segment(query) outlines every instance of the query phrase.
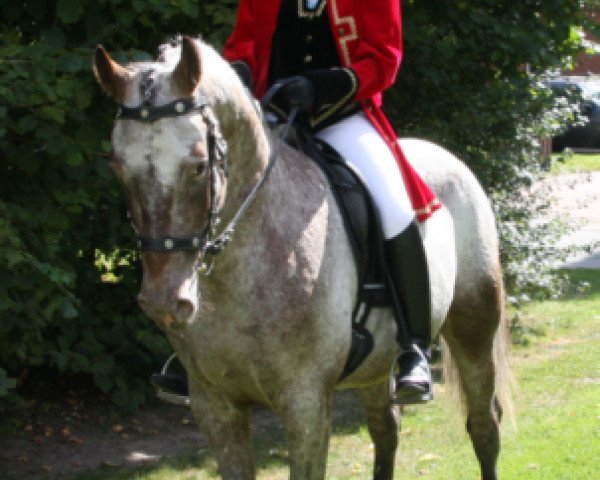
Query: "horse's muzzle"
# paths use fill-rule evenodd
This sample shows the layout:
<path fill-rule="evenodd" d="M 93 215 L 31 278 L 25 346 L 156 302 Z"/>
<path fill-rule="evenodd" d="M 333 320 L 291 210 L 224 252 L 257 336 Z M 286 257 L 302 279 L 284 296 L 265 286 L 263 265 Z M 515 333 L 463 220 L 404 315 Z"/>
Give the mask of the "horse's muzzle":
<path fill-rule="evenodd" d="M 142 290 L 138 296 L 138 303 L 144 312 L 161 328 L 167 330 L 181 328 L 189 324 L 195 313 L 196 307 L 191 299 L 174 296 L 165 301 L 148 291 Z"/>

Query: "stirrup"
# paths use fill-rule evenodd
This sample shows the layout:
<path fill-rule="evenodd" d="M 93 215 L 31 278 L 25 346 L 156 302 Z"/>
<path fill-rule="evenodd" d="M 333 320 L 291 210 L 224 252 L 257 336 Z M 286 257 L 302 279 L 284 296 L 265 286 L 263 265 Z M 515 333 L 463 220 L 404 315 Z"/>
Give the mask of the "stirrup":
<path fill-rule="evenodd" d="M 189 396 L 181 395 L 169 392 L 159 387 L 155 386 L 156 394 L 157 398 L 167 403 L 182 406 L 189 406 L 190 404 Z M 168 369 L 171 363 L 176 357 L 176 353 L 173 353 L 166 361 L 162 368 L 160 373 L 164 375 L 168 373 Z"/>
<path fill-rule="evenodd" d="M 418 356 L 423 367 L 426 369 L 424 373 L 425 381 L 417 381 L 405 380 L 403 385 L 399 385 L 398 376 L 395 375 L 394 368 L 397 362 L 393 363 L 390 375 L 390 382 L 391 402 L 398 405 L 419 404 L 425 403 L 433 399 L 433 382 L 431 374 L 431 369 L 428 359 L 421 349 L 417 345 L 413 344 L 413 353 Z M 405 354 L 409 352 L 402 352 L 398 357 Z"/>
<path fill-rule="evenodd" d="M 429 387 L 426 387 L 426 391 L 422 393 L 414 392 L 408 392 L 404 389 L 397 390 L 393 390 L 391 401 L 394 404 L 399 405 L 403 405 L 422 404 L 427 403 L 433 399 L 433 393 Z M 403 390 L 407 393 L 402 394 Z"/>

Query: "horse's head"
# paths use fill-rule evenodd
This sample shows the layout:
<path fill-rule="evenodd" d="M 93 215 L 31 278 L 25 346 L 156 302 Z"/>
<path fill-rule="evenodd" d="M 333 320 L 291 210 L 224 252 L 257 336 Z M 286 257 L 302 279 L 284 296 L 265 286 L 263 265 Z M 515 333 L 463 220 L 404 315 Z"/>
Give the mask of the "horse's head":
<path fill-rule="evenodd" d="M 112 135 L 111 167 L 125 190 L 131 219 L 138 237 L 138 246 L 142 252 L 143 280 L 138 300 L 145 312 L 163 328 L 179 327 L 189 324 L 195 317 L 199 308 L 198 270 L 199 261 L 224 202 L 227 189 L 226 143 L 214 107 L 223 108 L 221 99 L 228 83 L 243 93 L 241 84 L 227 64 L 209 47 L 185 36 L 180 45 L 164 47 L 157 62 L 134 63 L 124 67 L 115 63 L 101 45 L 97 47 L 94 60 L 94 72 L 101 87 L 117 101 L 119 108 Z M 203 64 L 206 56 L 219 63 L 225 86 L 215 90 L 214 81 L 204 79 Z M 231 124 L 229 130 L 236 130 Z"/>

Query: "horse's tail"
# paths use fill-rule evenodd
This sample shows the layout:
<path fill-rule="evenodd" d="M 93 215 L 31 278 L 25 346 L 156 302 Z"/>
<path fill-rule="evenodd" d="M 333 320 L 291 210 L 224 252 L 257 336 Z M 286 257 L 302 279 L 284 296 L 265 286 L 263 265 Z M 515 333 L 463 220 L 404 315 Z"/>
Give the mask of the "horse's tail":
<path fill-rule="evenodd" d="M 504 304 L 501 300 L 499 314 L 499 324 L 493 340 L 493 349 L 492 356 L 494 364 L 495 380 L 495 394 L 500 406 L 503 419 L 507 420 L 516 430 L 516 418 L 513 398 L 517 385 L 510 363 L 510 331 Z M 464 416 L 467 410 L 465 397 L 461 385 L 460 373 L 452 354 L 451 350 L 441 335 L 440 342 L 442 350 L 442 366 L 445 392 L 456 399 L 462 407 L 462 412 Z M 504 291 L 503 282 L 500 281 L 499 295 L 502 300 L 504 299 Z"/>
<path fill-rule="evenodd" d="M 514 401 L 514 394 L 517 384 L 510 363 L 510 346 L 511 342 L 510 329 L 505 307 L 505 302 L 501 301 L 501 308 L 500 323 L 494 339 L 493 355 L 496 372 L 496 395 L 502 409 L 503 416 L 516 430 L 516 417 Z M 504 287 L 502 287 L 502 299 L 504 300 L 505 296 Z"/>

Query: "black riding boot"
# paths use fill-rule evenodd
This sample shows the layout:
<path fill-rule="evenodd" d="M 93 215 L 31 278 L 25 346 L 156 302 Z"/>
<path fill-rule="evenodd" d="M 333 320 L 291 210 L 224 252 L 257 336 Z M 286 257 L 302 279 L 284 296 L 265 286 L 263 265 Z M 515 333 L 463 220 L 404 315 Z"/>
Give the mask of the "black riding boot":
<path fill-rule="evenodd" d="M 396 389 L 392 396 L 392 402 L 400 404 L 422 403 L 432 399 L 433 391 L 430 367 L 426 354 L 430 342 L 431 304 L 428 268 L 422 241 L 417 223 L 413 221 L 407 228 L 394 238 L 385 242 L 385 257 L 392 283 L 395 289 L 396 305 L 400 312 L 395 315 L 398 323 L 398 340 L 402 351 L 398 358 L 399 373 L 396 378 Z"/>

